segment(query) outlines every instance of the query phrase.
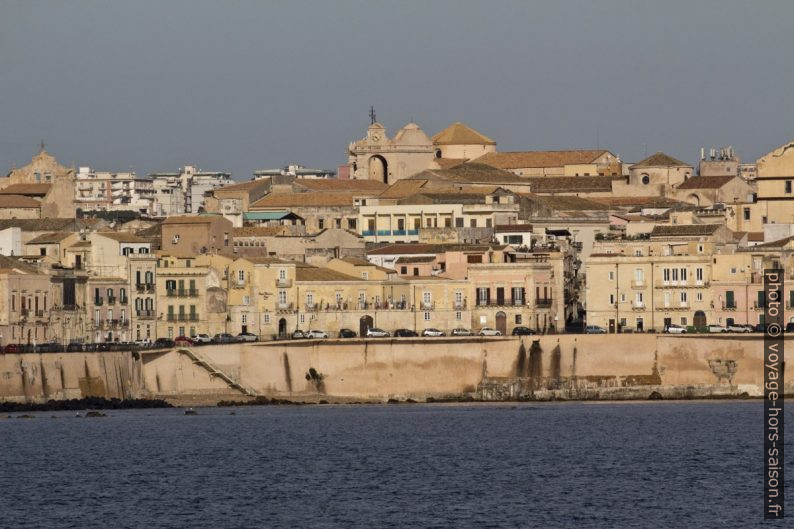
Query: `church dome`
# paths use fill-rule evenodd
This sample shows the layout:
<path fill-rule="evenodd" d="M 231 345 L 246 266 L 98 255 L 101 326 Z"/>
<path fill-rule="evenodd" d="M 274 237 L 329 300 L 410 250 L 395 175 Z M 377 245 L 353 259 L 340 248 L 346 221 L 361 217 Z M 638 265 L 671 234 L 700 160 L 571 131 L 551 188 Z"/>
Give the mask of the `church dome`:
<path fill-rule="evenodd" d="M 397 132 L 394 138 L 395 143 L 407 145 L 415 145 L 420 146 L 432 145 L 432 142 L 424 132 L 416 123 L 411 122 L 407 124 Z"/>

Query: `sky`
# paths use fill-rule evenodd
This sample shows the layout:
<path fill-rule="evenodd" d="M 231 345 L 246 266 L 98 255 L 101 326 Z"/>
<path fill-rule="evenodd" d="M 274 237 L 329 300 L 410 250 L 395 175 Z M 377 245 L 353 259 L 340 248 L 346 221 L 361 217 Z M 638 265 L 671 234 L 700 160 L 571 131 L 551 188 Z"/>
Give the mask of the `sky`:
<path fill-rule="evenodd" d="M 248 180 L 254 170 L 296 164 L 331 169 L 347 161 L 347 145 L 365 135 L 371 104 L 390 135 L 412 119 L 430 135 L 459 120 L 496 140 L 499 151 L 607 148 L 629 163 L 660 150 L 695 165 L 702 147 L 732 145 L 745 161 L 752 161 L 794 138 L 794 2 L 721 0 L 478 1 L 324 1 L 70 0 L 0 0 L 0 173 L 28 163 L 42 139 L 60 162 L 104 171 L 171 172 L 185 165 L 231 172 L 236 180 Z"/>

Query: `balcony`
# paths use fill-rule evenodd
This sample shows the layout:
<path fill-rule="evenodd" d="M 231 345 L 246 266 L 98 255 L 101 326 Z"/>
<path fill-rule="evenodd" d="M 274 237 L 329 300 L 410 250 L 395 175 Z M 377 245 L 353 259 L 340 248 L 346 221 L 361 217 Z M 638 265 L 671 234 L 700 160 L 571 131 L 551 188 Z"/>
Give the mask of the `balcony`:
<path fill-rule="evenodd" d="M 304 310 L 308 312 L 316 312 L 318 309 L 318 304 L 316 303 L 306 303 L 304 306 Z"/>
<path fill-rule="evenodd" d="M 140 319 L 150 319 L 154 317 L 154 310 L 137 310 L 136 312 L 136 316 Z"/>
<path fill-rule="evenodd" d="M 167 297 L 194 297 L 198 296 L 198 289 L 167 289 Z"/>
<path fill-rule="evenodd" d="M 292 303 L 277 303 L 277 310 L 280 311 L 293 311 L 294 309 L 294 304 Z"/>
<path fill-rule="evenodd" d="M 119 304 L 122 305 L 127 305 L 128 303 L 128 298 L 126 297 L 120 297 L 119 300 Z"/>
<path fill-rule="evenodd" d="M 422 302 L 420 305 L 421 310 L 430 311 L 435 310 L 435 303 L 431 302 Z"/>
<path fill-rule="evenodd" d="M 139 292 L 153 292 L 154 290 L 154 284 L 150 283 L 137 283 L 136 286 L 136 290 Z"/>
<path fill-rule="evenodd" d="M 94 305 L 97 306 L 102 306 L 104 301 L 103 302 L 103 298 L 94 298 Z"/>
<path fill-rule="evenodd" d="M 734 311 L 738 308 L 735 302 L 731 303 L 722 303 L 722 310 L 729 311 Z"/>
<path fill-rule="evenodd" d="M 644 289 L 646 286 L 646 282 L 643 280 L 632 280 L 631 283 L 631 288 L 634 289 Z"/>
<path fill-rule="evenodd" d="M 453 303 L 453 308 L 456 310 L 465 310 L 466 308 L 466 301 L 460 302 L 457 301 Z"/>
<path fill-rule="evenodd" d="M 108 297 L 108 305 L 114 305 L 116 302 L 116 298 L 114 297 Z"/>
<path fill-rule="evenodd" d="M 190 313 L 189 315 L 188 313 L 188 321 L 195 322 L 199 321 L 198 320 L 198 314 L 194 313 Z"/>
<path fill-rule="evenodd" d="M 276 280 L 276 286 L 279 288 L 290 288 L 292 285 L 292 280 L 287 278 L 280 278 Z"/>
<path fill-rule="evenodd" d="M 38 318 L 43 318 L 44 316 L 44 311 L 42 310 L 37 310 L 35 311 L 37 319 Z"/>
<path fill-rule="evenodd" d="M 550 298 L 546 299 L 537 299 L 536 302 L 536 307 L 539 308 L 550 308 L 552 305 L 552 300 L 553 299 Z"/>
<path fill-rule="evenodd" d="M 646 307 L 644 303 L 645 302 L 636 303 L 636 302 L 632 304 L 632 310 L 635 311 L 645 311 Z"/>

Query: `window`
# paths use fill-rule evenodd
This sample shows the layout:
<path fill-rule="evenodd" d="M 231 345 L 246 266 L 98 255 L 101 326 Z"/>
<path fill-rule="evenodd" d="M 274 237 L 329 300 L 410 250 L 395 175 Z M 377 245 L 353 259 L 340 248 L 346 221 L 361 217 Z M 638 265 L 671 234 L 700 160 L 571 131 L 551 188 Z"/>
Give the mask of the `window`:
<path fill-rule="evenodd" d="M 267 314 L 267 313 L 263 315 L 263 323 L 266 324 L 270 324 L 270 314 Z"/>
<path fill-rule="evenodd" d="M 337 291 L 335 294 L 335 297 L 336 303 L 338 306 L 342 304 L 343 297 L 342 292 Z"/>
<path fill-rule="evenodd" d="M 522 322 L 522 315 L 518 314 L 516 314 L 515 317 L 515 323 L 516 325 L 520 325 Z"/>
<path fill-rule="evenodd" d="M 455 218 L 455 227 L 460 227 L 460 228 L 464 227 L 464 219 L 462 218 Z"/>
<path fill-rule="evenodd" d="M 649 184 L 650 180 L 649 175 L 647 174 L 643 174 L 641 177 L 642 184 L 647 185 Z"/>
<path fill-rule="evenodd" d="M 350 219 L 347 219 L 348 229 L 351 230 L 356 230 L 356 219 L 352 218 L 348 218 Z"/>
<path fill-rule="evenodd" d="M 626 302 L 626 295 L 625 293 L 621 293 L 620 296 L 620 302 Z"/>
<path fill-rule="evenodd" d="M 368 280 L 368 272 L 362 272 L 362 279 L 367 280 Z"/>
<path fill-rule="evenodd" d="M 94 318 L 95 324 L 99 324 L 99 323 L 101 319 L 100 313 L 100 309 L 95 309 L 94 314 Z"/>
<path fill-rule="evenodd" d="M 696 301 L 701 302 L 703 301 L 703 294 L 702 292 L 698 292 L 697 294 L 696 292 Z"/>
<path fill-rule="evenodd" d="M 638 257 L 641 257 L 643 254 L 641 249 L 635 249 L 634 251 L 634 255 Z"/>
<path fill-rule="evenodd" d="M 244 283 L 245 281 L 245 271 L 243 270 L 238 270 L 238 283 Z"/>
<path fill-rule="evenodd" d="M 320 230 L 324 229 L 324 219 L 318 219 L 318 229 L 320 229 Z"/>
<path fill-rule="evenodd" d="M 686 304 L 688 301 L 688 297 L 687 292 L 680 292 L 680 300 L 681 304 Z"/>
<path fill-rule="evenodd" d="M 282 269 L 280 269 L 279 272 L 279 280 L 285 280 L 286 278 L 286 270 Z"/>
<path fill-rule="evenodd" d="M 312 306 L 314 305 L 314 301 L 313 292 L 308 292 L 306 295 L 306 303 L 308 306 Z"/>
<path fill-rule="evenodd" d="M 701 282 L 703 281 L 704 274 L 703 273 L 703 269 L 701 268 L 696 268 L 696 281 Z"/>
<path fill-rule="evenodd" d="M 457 321 L 463 320 L 462 319 L 462 312 L 458 311 L 455 313 L 455 317 Z"/>
<path fill-rule="evenodd" d="M 241 322 L 243 325 L 247 324 L 247 314 L 242 314 L 241 317 Z"/>
<path fill-rule="evenodd" d="M 635 305 L 638 306 L 643 306 L 644 302 L 644 296 L 642 292 L 637 292 L 635 298 Z"/>
<path fill-rule="evenodd" d="M 250 296 L 246 295 L 243 298 L 243 305 L 247 305 L 246 306 L 250 304 Z"/>
<path fill-rule="evenodd" d="M 470 219 L 470 227 L 475 228 L 477 227 L 477 223 L 476 219 Z"/>
<path fill-rule="evenodd" d="M 305 314 L 301 313 L 299 317 L 300 323 L 303 324 L 305 323 Z"/>
<path fill-rule="evenodd" d="M 335 221 L 335 225 L 337 229 L 341 228 L 342 224 L 342 220 L 341 218 L 337 218 Z"/>
<path fill-rule="evenodd" d="M 792 180 L 786 180 L 784 184 L 784 190 L 785 194 L 791 194 L 792 192 Z"/>
<path fill-rule="evenodd" d="M 407 275 L 407 266 L 401 266 L 401 274 L 406 275 Z"/>
<path fill-rule="evenodd" d="M 704 247 L 701 243 L 701 245 L 698 245 L 697 249 L 698 253 L 703 253 L 704 249 Z"/>
<path fill-rule="evenodd" d="M 429 304 L 432 302 L 432 298 L 431 293 L 432 292 L 426 291 L 424 292 L 423 293 L 423 303 L 425 304 Z"/>
<path fill-rule="evenodd" d="M 285 305 L 287 302 L 287 294 L 286 290 L 279 290 L 278 293 L 278 300 L 279 304 Z"/>
<path fill-rule="evenodd" d="M 681 317 L 680 321 L 682 326 L 686 326 L 687 324 L 687 318 L 685 317 Z"/>
<path fill-rule="evenodd" d="M 608 274 L 608 280 L 613 281 L 615 277 L 615 275 L 614 271 L 609 271 Z"/>
<path fill-rule="evenodd" d="M 429 312 L 424 312 L 424 321 L 430 321 L 431 319 L 431 313 Z"/>
<path fill-rule="evenodd" d="M 614 294 L 609 294 L 609 303 L 610 305 L 614 305 L 615 301 L 615 297 Z"/>
<path fill-rule="evenodd" d="M 636 283 L 641 285 L 644 281 L 644 270 L 640 268 L 636 268 L 634 272 L 634 278 Z"/>
<path fill-rule="evenodd" d="M 180 239 L 180 236 L 177 234 L 173 236 L 172 240 L 172 244 L 178 244 Z"/>
<path fill-rule="evenodd" d="M 743 208 L 743 218 L 745 221 L 749 221 L 751 218 L 751 208 L 747 207 Z"/>

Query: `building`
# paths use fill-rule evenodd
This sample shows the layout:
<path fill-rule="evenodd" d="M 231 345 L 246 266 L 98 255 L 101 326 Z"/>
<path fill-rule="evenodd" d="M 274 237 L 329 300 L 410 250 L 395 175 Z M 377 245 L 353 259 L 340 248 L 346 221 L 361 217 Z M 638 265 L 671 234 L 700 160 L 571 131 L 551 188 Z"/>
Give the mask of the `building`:
<path fill-rule="evenodd" d="M 694 176 L 674 187 L 673 197 L 677 199 L 699 207 L 709 207 L 718 203 L 727 204 L 754 203 L 754 188 L 746 181 L 737 175 L 726 175 L 704 176 Z"/>
<path fill-rule="evenodd" d="M 4 346 L 10 343 L 36 345 L 54 340 L 56 336 L 50 326 L 50 310 L 53 305 L 53 294 L 49 276 L 39 272 L 36 268 L 11 257 L 0 256 L 0 345 Z"/>
<path fill-rule="evenodd" d="M 54 157 L 44 150 L 43 144 L 38 154 L 33 157 L 28 165 L 13 170 L 5 177 L 0 177 L 0 194 L 32 198 L 36 199 L 40 204 L 39 217 L 31 217 L 35 209 L 29 200 L 24 201 L 25 216 L 29 218 L 71 218 L 75 216 L 74 192 L 75 179 L 73 170 L 60 165 Z M 14 200 L 22 204 L 21 198 L 6 198 L 5 201 Z"/>
<path fill-rule="evenodd" d="M 298 178 L 317 179 L 335 178 L 336 174 L 335 170 L 329 169 L 318 169 L 308 168 L 302 165 L 296 164 L 291 164 L 281 168 L 275 169 L 256 170 L 253 175 L 255 180 L 277 176 L 290 176 Z"/>
<path fill-rule="evenodd" d="M 665 196 L 668 189 L 681 184 L 690 178 L 693 174 L 693 167 L 662 152 L 658 152 L 630 166 L 628 185 L 639 187 L 645 187 L 649 186 L 655 190 L 657 196 Z"/>
<path fill-rule="evenodd" d="M 162 250 L 168 255 L 183 257 L 192 257 L 217 254 L 231 256 L 233 252 L 232 236 L 233 226 L 230 221 L 221 216 L 215 215 L 202 215 L 196 216 L 182 215 L 169 217 L 161 224 L 162 240 Z"/>
<path fill-rule="evenodd" d="M 455 122 L 435 135 L 431 139 L 435 149 L 436 164 L 443 169 L 492 153 L 496 152 L 496 142 L 461 122 Z"/>
<path fill-rule="evenodd" d="M 89 167 L 80 167 L 75 176 L 75 206 L 84 211 L 98 210 L 103 211 L 133 211 L 146 215 L 152 214 L 154 210 L 153 206 L 155 193 L 152 178 L 139 178 L 135 172 L 104 172 L 94 171 Z"/>
<path fill-rule="evenodd" d="M 388 184 L 411 176 L 429 168 L 435 167 L 436 148 L 431 140 L 417 124 L 409 123 L 399 130 L 392 139 L 387 136 L 385 126 L 373 120 L 369 127 L 365 138 L 351 143 L 348 147 L 348 164 L 350 168 L 350 177 L 354 179 L 366 179 L 379 181 Z"/>
<path fill-rule="evenodd" d="M 794 142 L 790 142 L 761 157 L 757 162 L 757 202 L 762 224 L 794 224 Z"/>
<path fill-rule="evenodd" d="M 155 173 L 148 175 L 152 179 L 155 199 L 155 216 L 165 216 L 202 213 L 205 209 L 205 196 L 209 194 L 216 189 L 233 183 L 230 173 L 221 171 L 203 171 L 193 166 L 185 166 L 177 172 L 170 173 L 166 172 Z"/>
<path fill-rule="evenodd" d="M 535 151 L 491 152 L 473 160 L 475 163 L 487 165 L 508 171 L 521 176 L 531 177 L 590 176 L 618 176 L 622 175 L 621 163 L 619 158 L 607 150 L 598 149 L 592 150 Z"/>

